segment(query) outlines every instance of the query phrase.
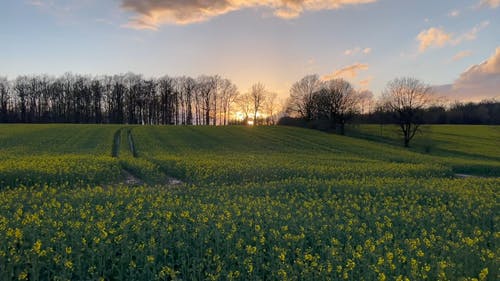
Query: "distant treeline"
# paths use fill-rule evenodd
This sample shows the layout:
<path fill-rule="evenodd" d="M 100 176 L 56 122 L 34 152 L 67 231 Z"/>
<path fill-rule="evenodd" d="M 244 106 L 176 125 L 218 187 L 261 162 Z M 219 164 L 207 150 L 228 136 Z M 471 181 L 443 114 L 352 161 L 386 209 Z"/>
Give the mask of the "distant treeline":
<path fill-rule="evenodd" d="M 448 107 L 442 106 L 431 106 L 422 110 L 418 115 L 421 119 L 421 124 L 462 124 L 485 125 L 500 125 L 500 102 L 487 100 L 476 103 L 471 102 L 467 103 L 456 103 Z M 386 110 L 383 108 L 376 108 L 373 112 L 362 114 L 354 114 L 352 121 L 353 123 L 368 124 L 397 124 L 399 120 L 394 116 L 394 112 Z M 283 117 L 279 120 L 279 124 L 304 127 L 317 128 L 321 128 L 321 121 L 307 121 L 302 118 Z"/>
<path fill-rule="evenodd" d="M 195 79 L 190 77 L 164 77 L 157 79 L 146 79 L 139 75 L 128 73 L 121 75 L 92 77 L 88 76 L 68 74 L 58 77 L 44 75 L 20 76 L 10 81 L 5 78 L 0 77 L 0 122 L 33 123 L 116 123 L 139 124 L 172 124 L 217 125 L 229 123 L 231 107 L 238 95 L 238 89 L 230 80 L 217 76 L 201 76 Z"/>
<path fill-rule="evenodd" d="M 420 116 L 422 124 L 453 124 L 500 125 L 500 102 L 496 101 L 489 101 L 485 100 L 478 103 L 456 103 L 446 107 L 442 106 L 431 106 L 421 110 L 422 111 L 417 115 Z M 393 113 L 382 108 L 378 108 L 373 112 L 365 114 L 360 114 L 356 115 L 354 121 L 358 123 L 397 123 Z"/>

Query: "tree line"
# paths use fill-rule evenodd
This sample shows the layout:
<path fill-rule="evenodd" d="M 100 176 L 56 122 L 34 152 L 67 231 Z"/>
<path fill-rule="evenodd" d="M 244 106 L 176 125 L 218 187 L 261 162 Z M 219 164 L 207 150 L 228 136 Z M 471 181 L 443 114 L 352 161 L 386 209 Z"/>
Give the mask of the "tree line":
<path fill-rule="evenodd" d="M 500 102 L 492 101 L 485 101 L 478 103 L 456 103 L 447 107 L 439 104 L 439 98 L 434 95 L 431 87 L 418 79 L 410 77 L 397 78 L 389 82 L 379 99 L 375 100 L 371 92 L 355 90 L 350 83 L 342 79 L 323 80 L 317 75 L 308 75 L 292 85 L 287 105 L 287 116 L 280 120 L 278 124 L 299 126 L 328 131 L 338 131 L 341 135 L 345 133 L 346 122 L 395 124 L 399 126 L 404 144 L 407 148 L 422 124 L 500 124 Z"/>
<path fill-rule="evenodd" d="M 131 73 L 108 76 L 90 76 L 67 73 L 59 77 L 44 75 L 19 76 L 12 81 L 0 76 L 0 122 L 23 123 L 107 123 L 185 125 L 225 125 L 251 121 L 257 123 L 273 123 L 277 113 L 275 103 L 277 94 L 269 93 L 261 83 L 255 84 L 248 93 L 240 94 L 236 85 L 229 80 L 218 75 L 210 76 L 203 75 L 196 78 L 186 77 L 167 77 L 146 79 L 141 75 Z M 233 114 L 236 110 L 242 112 L 238 121 Z"/>
<path fill-rule="evenodd" d="M 295 117 L 300 124 L 300 120 L 307 126 L 311 128 L 323 130 L 337 130 L 341 134 L 345 134 L 345 126 L 354 116 L 362 111 L 367 99 L 372 97 L 365 92 L 356 91 L 348 81 L 341 79 L 322 80 L 318 75 L 308 75 L 293 84 L 290 90 L 290 96 L 287 102 L 287 107 L 286 112 L 289 117 Z M 281 120 L 280 124 L 293 123 L 293 120 L 285 118 Z"/>
<path fill-rule="evenodd" d="M 421 110 L 420 114 L 422 124 L 458 124 L 481 125 L 500 125 L 500 102 L 493 100 L 484 100 L 479 102 L 455 102 L 448 105 L 431 105 Z M 373 111 L 357 115 L 352 122 L 371 124 L 387 124 L 394 123 L 394 118 L 391 112 L 387 111 L 382 107 L 376 107 Z"/>

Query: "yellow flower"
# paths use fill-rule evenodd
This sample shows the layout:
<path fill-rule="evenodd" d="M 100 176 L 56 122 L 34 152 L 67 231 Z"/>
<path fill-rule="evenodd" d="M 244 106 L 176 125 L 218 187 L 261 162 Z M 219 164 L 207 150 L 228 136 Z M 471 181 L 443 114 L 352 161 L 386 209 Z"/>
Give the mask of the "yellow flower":
<path fill-rule="evenodd" d="M 73 265 L 72 261 L 69 261 L 69 260 L 65 262 L 64 265 L 66 268 L 71 270 L 73 269 Z"/>
<path fill-rule="evenodd" d="M 18 276 L 18 280 L 28 280 L 28 274 L 24 271 L 22 271 Z"/>
<path fill-rule="evenodd" d="M 283 263 L 285 261 L 286 255 L 284 252 L 281 252 L 279 256 L 279 258 Z"/>
<path fill-rule="evenodd" d="M 484 268 L 479 274 L 479 280 L 482 281 L 486 280 L 487 277 L 489 272 L 488 273 L 488 268 Z"/>
<path fill-rule="evenodd" d="M 40 240 L 37 240 L 34 244 L 32 250 L 33 248 L 33 250 L 36 254 L 40 255 L 40 254 L 42 243 Z"/>
<path fill-rule="evenodd" d="M 255 254 L 257 252 L 257 248 L 255 246 L 247 245 L 246 248 L 247 253 L 250 254 Z"/>
<path fill-rule="evenodd" d="M 21 240 L 23 238 L 23 234 L 21 230 L 17 228 L 15 230 L 14 237 L 19 240 Z"/>

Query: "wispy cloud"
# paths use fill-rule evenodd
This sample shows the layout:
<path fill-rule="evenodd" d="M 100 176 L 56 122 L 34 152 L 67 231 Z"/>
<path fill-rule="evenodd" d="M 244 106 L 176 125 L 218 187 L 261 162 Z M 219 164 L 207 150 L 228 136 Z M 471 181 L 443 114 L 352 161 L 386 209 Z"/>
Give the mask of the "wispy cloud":
<path fill-rule="evenodd" d="M 158 29 L 161 24 L 169 23 L 172 24 L 187 24 L 205 21 L 232 11 L 253 7 L 267 7 L 273 10 L 275 16 L 285 19 L 296 18 L 306 11 L 330 10 L 337 9 L 350 5 L 363 4 L 376 2 L 378 0 L 215 0 L 211 1 L 201 0 L 121 0 L 123 8 L 136 14 L 125 26 L 137 29 Z"/>
<path fill-rule="evenodd" d="M 479 4 L 479 6 L 494 8 L 498 8 L 500 5 L 500 0 L 481 0 Z"/>
<path fill-rule="evenodd" d="M 477 39 L 477 35 L 480 31 L 489 26 L 489 21 L 484 21 L 479 24 L 473 27 L 472 29 L 461 34 L 455 34 L 447 32 L 441 27 L 432 27 L 426 30 L 421 31 L 417 36 L 416 39 L 419 43 L 419 51 L 423 52 L 432 47 L 443 47 L 448 44 L 454 45 L 458 45 L 464 41 L 469 41 Z"/>
<path fill-rule="evenodd" d="M 344 55 L 350 56 L 351 55 L 356 55 L 361 53 L 366 55 L 371 53 L 372 49 L 370 48 L 366 48 L 356 47 L 354 48 L 345 50 L 344 53 Z"/>
<path fill-rule="evenodd" d="M 460 11 L 455 9 L 455 10 L 450 11 L 448 14 L 449 17 L 458 17 L 460 15 Z"/>
<path fill-rule="evenodd" d="M 365 91 L 369 89 L 371 83 L 374 78 L 373 76 L 370 76 L 366 78 L 359 81 L 358 82 L 359 86 L 362 91 Z"/>
<path fill-rule="evenodd" d="M 453 40 L 453 44 L 457 45 L 463 41 L 467 41 L 474 40 L 477 38 L 477 35 L 480 31 L 489 26 L 489 21 L 484 21 L 474 27 L 470 30 L 458 36 Z"/>
<path fill-rule="evenodd" d="M 457 53 L 457 54 L 453 56 L 452 60 L 454 61 L 458 61 L 464 58 L 472 55 L 472 51 L 468 50 L 464 51 L 462 51 Z"/>
<path fill-rule="evenodd" d="M 358 76 L 358 72 L 364 70 L 368 70 L 369 67 L 368 64 L 359 63 L 355 63 L 355 64 L 350 65 L 337 70 L 330 74 L 324 75 L 321 80 L 327 80 L 339 78 L 349 79 L 353 79 L 357 77 Z"/>

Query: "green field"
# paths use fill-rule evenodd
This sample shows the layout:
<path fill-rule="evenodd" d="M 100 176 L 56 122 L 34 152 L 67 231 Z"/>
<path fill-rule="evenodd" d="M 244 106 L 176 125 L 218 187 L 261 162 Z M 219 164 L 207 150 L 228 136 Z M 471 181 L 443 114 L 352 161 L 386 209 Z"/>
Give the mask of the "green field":
<path fill-rule="evenodd" d="M 498 199 L 500 188 L 500 126 L 427 126 L 408 151 L 400 147 L 394 127 L 363 125 L 349 131 L 351 138 L 310 130 L 282 127 L 167 127 L 103 125 L 0 125 L 0 280 L 426 280 L 498 280 L 500 265 Z M 471 175 L 464 178 L 455 174 Z"/>

